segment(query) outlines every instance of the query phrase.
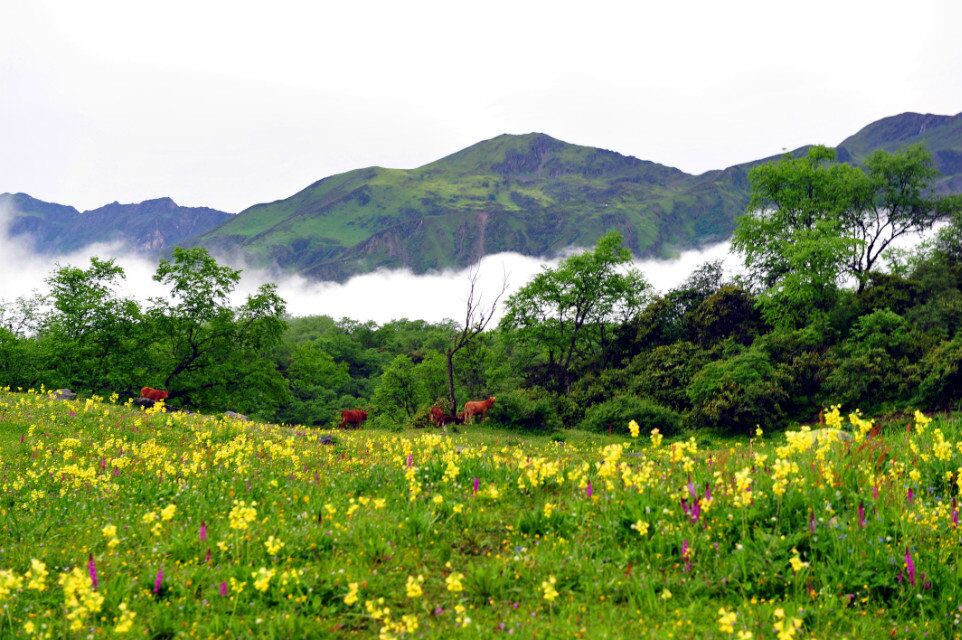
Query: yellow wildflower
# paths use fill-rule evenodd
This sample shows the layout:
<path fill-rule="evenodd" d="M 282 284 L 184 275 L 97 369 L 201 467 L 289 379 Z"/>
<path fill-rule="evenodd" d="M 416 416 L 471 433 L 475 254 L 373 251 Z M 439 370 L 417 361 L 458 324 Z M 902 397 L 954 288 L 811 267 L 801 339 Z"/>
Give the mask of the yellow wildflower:
<path fill-rule="evenodd" d="M 447 586 L 447 590 L 453 592 L 459 592 L 463 591 L 463 586 L 462 582 L 464 578 L 463 574 L 458 572 L 454 572 L 446 577 L 445 581 Z"/>

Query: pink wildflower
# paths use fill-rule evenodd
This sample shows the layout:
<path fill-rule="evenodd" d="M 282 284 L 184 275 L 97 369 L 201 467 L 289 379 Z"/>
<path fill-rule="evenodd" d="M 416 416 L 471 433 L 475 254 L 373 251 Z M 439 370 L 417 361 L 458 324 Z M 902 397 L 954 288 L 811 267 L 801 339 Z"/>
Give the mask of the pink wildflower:
<path fill-rule="evenodd" d="M 161 566 L 156 575 L 153 590 L 154 595 L 159 595 L 163 587 L 164 574 Z"/>
<path fill-rule="evenodd" d="M 910 552 L 907 547 L 904 558 L 906 566 L 906 574 L 910 585 L 915 586 L 916 582 L 915 575 L 916 570 L 914 561 Z"/>
<path fill-rule="evenodd" d="M 88 560 L 88 573 L 90 577 L 93 590 L 98 590 L 99 583 L 96 565 L 93 555 L 89 553 Z"/>

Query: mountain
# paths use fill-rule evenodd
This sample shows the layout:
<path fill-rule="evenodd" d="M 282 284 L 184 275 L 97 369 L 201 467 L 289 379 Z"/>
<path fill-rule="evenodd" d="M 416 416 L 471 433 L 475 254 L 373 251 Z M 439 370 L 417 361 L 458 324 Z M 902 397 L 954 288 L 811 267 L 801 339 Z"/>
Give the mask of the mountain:
<path fill-rule="evenodd" d="M 2 193 L 0 197 L 0 211 L 7 211 L 8 234 L 29 239 L 37 252 L 49 255 L 63 254 L 93 243 L 108 242 L 120 242 L 130 249 L 147 254 L 159 254 L 217 227 L 232 218 L 231 214 L 204 207 L 181 207 L 169 198 L 159 198 L 135 204 L 114 203 L 80 213 L 73 207 L 41 201 L 23 193 Z"/>
<path fill-rule="evenodd" d="M 843 141 L 837 148 L 838 157 L 841 161 L 860 163 L 874 150 L 883 150 L 891 152 L 908 145 L 920 143 L 924 144 L 932 154 L 935 166 L 943 174 L 935 182 L 936 191 L 944 193 L 962 193 L 962 113 L 955 116 L 909 113 L 905 113 L 874 122 Z"/>
<path fill-rule="evenodd" d="M 39 251 L 58 254 L 94 242 L 116 240 L 155 256 L 179 244 L 206 246 L 218 254 L 243 257 L 246 262 L 320 279 L 341 279 L 382 268 L 408 268 L 417 273 L 472 264 L 482 256 L 507 250 L 537 256 L 557 254 L 573 246 L 591 246 L 606 230 L 619 229 L 636 255 L 668 257 L 683 249 L 729 238 L 736 217 L 744 212 L 749 196 L 748 172 L 753 166 L 779 158 L 775 156 L 697 175 L 611 151 L 566 143 L 541 133 L 496 136 L 416 169 L 405 170 L 370 167 L 324 178 L 286 199 L 252 206 L 235 216 L 208 208 L 180 207 L 168 198 L 124 205 L 116 203 L 82 213 L 71 207 L 43 202 L 22 194 L 0 194 L 0 209 L 13 210 L 12 233 L 32 236 Z M 859 164 L 875 149 L 893 151 L 915 142 L 927 145 L 941 174 L 934 187 L 942 193 L 962 193 L 962 116 L 903 113 L 871 123 L 836 146 L 840 160 Z M 804 154 L 806 146 L 790 153 Z"/>
<path fill-rule="evenodd" d="M 728 238 L 749 197 L 748 170 L 772 157 L 698 175 L 602 149 L 569 144 L 540 133 L 498 136 L 416 169 L 405 170 L 370 167 L 325 178 L 286 199 L 254 206 L 195 240 L 216 251 L 239 252 L 259 263 L 321 279 L 340 279 L 381 268 L 408 268 L 416 272 L 469 265 L 484 255 L 508 250 L 530 255 L 552 255 L 571 246 L 589 246 L 608 229 L 619 229 L 637 256 L 670 256 L 678 250 Z M 943 192 L 962 192 L 962 115 L 942 116 L 907 113 L 871 123 L 838 146 L 839 159 L 859 164 L 875 149 L 893 150 L 919 141 L 928 145 L 942 174 L 936 187 Z M 791 153 L 804 153 L 806 146 Z"/>
<path fill-rule="evenodd" d="M 574 245 L 587 246 L 612 227 L 621 230 L 635 253 L 665 255 L 696 243 L 723 239 L 730 231 L 733 213 L 744 208 L 747 184 L 743 175 L 720 174 L 717 180 L 699 180 L 677 169 L 600 149 L 569 144 L 541 133 L 499 136 L 413 170 L 372 167 L 325 178 L 290 198 L 249 208 L 224 225 L 200 237 L 197 241 L 217 251 L 239 250 L 254 259 L 313 277 L 338 279 L 379 268 L 407 267 L 416 272 L 469 265 L 483 255 L 503 251 L 514 251 L 530 255 L 550 255 Z"/>

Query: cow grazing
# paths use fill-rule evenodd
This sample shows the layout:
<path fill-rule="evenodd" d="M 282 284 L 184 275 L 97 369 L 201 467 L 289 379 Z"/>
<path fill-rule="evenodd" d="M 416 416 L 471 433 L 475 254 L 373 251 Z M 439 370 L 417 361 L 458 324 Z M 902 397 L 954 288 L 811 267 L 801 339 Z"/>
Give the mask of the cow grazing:
<path fill-rule="evenodd" d="M 169 392 L 149 387 L 145 387 L 140 390 L 140 397 L 148 399 L 157 402 L 165 400 L 169 397 Z"/>
<path fill-rule="evenodd" d="M 474 416 L 479 416 L 483 420 L 484 417 L 494 404 L 496 399 L 493 395 L 484 400 L 466 402 L 464 406 L 464 419 L 467 424 L 472 424 Z"/>
<path fill-rule="evenodd" d="M 368 418 L 368 414 L 365 410 L 350 409 L 345 410 L 340 410 L 341 420 L 338 428 L 347 428 L 349 424 L 354 428 L 360 429 L 363 423 Z"/>
<path fill-rule="evenodd" d="M 432 423 L 436 425 L 437 427 L 442 428 L 451 423 L 459 424 L 463 424 L 464 420 L 464 412 L 459 412 L 456 417 L 450 416 L 439 407 L 435 405 L 430 410 L 429 417 Z"/>

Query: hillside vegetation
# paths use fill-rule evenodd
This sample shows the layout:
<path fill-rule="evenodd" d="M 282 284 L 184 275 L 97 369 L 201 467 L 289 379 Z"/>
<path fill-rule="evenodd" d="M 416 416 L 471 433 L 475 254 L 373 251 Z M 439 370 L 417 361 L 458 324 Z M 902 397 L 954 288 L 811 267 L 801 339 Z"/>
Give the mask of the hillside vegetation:
<path fill-rule="evenodd" d="M 203 246 L 253 265 L 302 274 L 310 278 L 341 280 L 380 268 L 407 268 L 417 273 L 472 264 L 485 255 L 509 250 L 532 256 L 552 256 L 573 247 L 592 247 L 605 232 L 618 230 L 635 256 L 669 257 L 683 249 L 729 238 L 750 197 L 749 172 L 753 167 L 779 160 L 773 156 L 698 175 L 612 151 L 567 143 L 540 133 L 496 136 L 419 168 L 406 170 L 370 167 L 324 178 L 288 198 L 249 207 L 236 216 L 204 207 L 182 207 L 165 197 L 134 204 L 114 203 L 82 213 L 68 206 L 41 201 L 26 194 L 0 194 L 0 208 L 12 235 L 29 240 L 39 252 L 50 255 L 64 254 L 97 242 L 119 242 L 128 250 L 154 257 L 169 256 L 175 246 Z M 836 147 L 839 160 L 862 166 L 874 150 L 893 151 L 918 143 L 927 147 L 940 174 L 931 186 L 941 194 L 962 193 L 962 113 L 955 116 L 905 113 L 871 123 Z M 805 156 L 808 146 L 790 152 L 793 157 Z"/>
<path fill-rule="evenodd" d="M 669 256 L 680 249 L 729 238 L 749 199 L 748 171 L 775 158 L 768 158 L 694 176 L 677 169 L 606 150 L 570 144 L 540 133 L 498 136 L 411 171 L 373 167 L 324 178 L 289 198 L 253 206 L 196 241 L 216 251 L 240 251 L 264 265 L 272 264 L 316 278 L 339 279 L 380 268 L 409 268 L 415 272 L 470 265 L 484 255 L 506 251 L 538 256 L 555 254 L 571 246 L 590 247 L 608 230 L 619 230 L 635 256 Z M 891 151 L 919 142 L 929 147 L 942 176 L 934 185 L 944 193 L 962 193 L 962 116 L 934 116 L 908 113 L 874 122 L 838 145 L 839 159 L 862 164 L 873 150 Z M 792 153 L 804 156 L 806 147 Z"/>

